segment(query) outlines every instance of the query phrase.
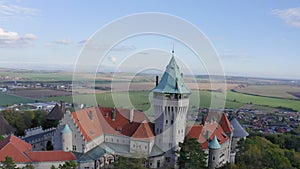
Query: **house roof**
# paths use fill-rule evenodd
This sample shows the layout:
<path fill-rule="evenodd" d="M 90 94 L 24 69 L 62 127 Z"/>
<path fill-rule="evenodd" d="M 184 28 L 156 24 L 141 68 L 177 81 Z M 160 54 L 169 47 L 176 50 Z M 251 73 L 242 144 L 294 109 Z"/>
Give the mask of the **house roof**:
<path fill-rule="evenodd" d="M 221 146 L 218 141 L 216 136 L 214 136 L 212 140 L 212 141 L 209 142 L 209 148 L 212 149 L 220 149 L 221 147 Z"/>
<path fill-rule="evenodd" d="M 218 114 L 215 114 L 215 116 L 211 116 L 211 114 L 207 116 L 205 121 L 203 121 L 201 125 L 197 125 L 193 126 L 187 128 L 187 138 L 195 138 L 200 142 L 203 149 L 207 149 L 209 146 L 209 141 L 213 140 L 213 139 L 215 135 L 217 139 L 219 143 L 219 144 L 223 144 L 225 142 L 229 139 L 229 137 L 226 133 L 226 131 L 232 131 L 231 126 L 229 129 L 228 127 L 228 123 L 226 122 L 229 122 L 225 114 L 218 116 Z M 221 118 L 220 122 L 218 122 L 217 118 Z M 221 119 L 224 118 L 223 120 Z M 212 120 L 207 120 L 210 119 Z"/>
<path fill-rule="evenodd" d="M 162 78 L 159 83 L 159 84 L 151 91 L 160 93 L 179 94 L 190 94 L 191 92 L 191 91 L 187 86 L 184 81 L 181 73 L 175 59 L 174 55 L 173 55 L 168 65 L 167 66 Z"/>
<path fill-rule="evenodd" d="M 129 120 L 130 114 L 130 110 L 126 109 L 113 108 L 93 107 L 94 108 L 89 108 L 78 111 L 72 113 L 72 116 L 75 121 L 76 125 L 78 126 L 82 133 L 86 141 L 88 142 L 100 136 L 104 133 L 106 134 L 121 135 L 130 137 L 134 135 L 135 138 L 150 138 L 154 136 L 153 132 L 150 127 L 151 125 L 148 120 L 144 113 L 136 110 L 135 109 L 133 121 L 131 124 Z M 112 116 L 114 110 L 115 112 L 115 120 Z"/>
<path fill-rule="evenodd" d="M 202 122 L 203 123 L 208 122 L 212 122 L 214 121 L 219 122 L 219 123 L 222 127 L 224 131 L 224 132 L 231 133 L 233 131 L 233 127 L 232 129 L 231 124 L 228 119 L 226 115 L 222 112 L 209 112 Z"/>
<path fill-rule="evenodd" d="M 63 161 L 76 160 L 75 156 L 71 152 L 57 151 L 32 151 L 32 146 L 19 138 L 11 134 L 12 135 L 10 135 L 0 142 L 0 161 L 5 161 L 5 157 L 7 156 L 11 157 L 13 161 L 17 163 L 24 162 L 38 162 L 59 161 Z"/>
<path fill-rule="evenodd" d="M 150 127 L 147 123 L 145 119 L 139 126 L 135 132 L 132 136 L 132 138 L 142 139 L 146 139 L 153 138 L 154 136 L 154 135 Z"/>
<path fill-rule="evenodd" d="M 90 108 L 88 108 L 81 110 L 72 113 L 72 116 L 75 121 L 76 125 L 78 126 L 82 133 L 86 141 L 88 142 L 94 139 L 103 134 L 102 127 L 100 123 L 100 114 L 98 109 L 94 107 Z"/>
<path fill-rule="evenodd" d="M 42 162 L 59 161 L 65 161 L 76 160 L 76 158 L 73 153 L 69 152 L 61 151 L 28 151 L 30 152 L 26 152 L 26 153 L 30 159 L 34 162 Z"/>
<path fill-rule="evenodd" d="M 231 119 L 231 124 L 234 129 L 233 132 L 233 137 L 239 138 L 243 138 L 248 136 L 249 135 L 247 131 L 244 130 L 244 129 L 240 124 L 236 118 L 235 117 L 232 121 Z"/>
<path fill-rule="evenodd" d="M 60 120 L 62 119 L 64 115 L 64 111 L 62 110 L 58 104 L 56 104 L 53 108 L 48 114 L 46 117 L 47 120 Z"/>
<path fill-rule="evenodd" d="M 32 161 L 24 154 L 24 152 L 33 150 L 32 149 L 32 146 L 19 138 L 12 134 L 10 135 L 0 142 L 0 161 L 5 161 L 5 157 L 8 156 L 12 158 L 15 162 L 28 162 Z"/>

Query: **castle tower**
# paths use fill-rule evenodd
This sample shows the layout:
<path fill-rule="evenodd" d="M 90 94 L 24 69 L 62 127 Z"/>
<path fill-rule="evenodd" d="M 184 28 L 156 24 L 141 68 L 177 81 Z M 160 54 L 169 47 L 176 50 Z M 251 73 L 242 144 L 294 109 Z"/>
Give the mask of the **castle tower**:
<path fill-rule="evenodd" d="M 210 143 L 209 141 L 209 150 L 208 167 L 210 169 L 215 169 L 217 166 L 218 168 L 220 155 L 221 146 L 218 141 L 216 136 L 215 135 Z"/>
<path fill-rule="evenodd" d="M 187 112 L 189 104 L 189 96 L 191 92 L 184 82 L 183 77 L 175 60 L 174 51 L 172 51 L 172 57 L 159 83 L 158 82 L 158 78 L 156 78 L 157 82 L 156 81 L 157 86 L 152 90 L 153 94 L 153 105 L 155 113 L 155 135 L 156 133 L 155 141 L 156 145 L 161 149 L 166 152 L 166 161 L 171 163 L 175 163 L 177 159 L 173 153 L 175 149 L 178 149 L 179 142 L 183 142 L 185 137 L 186 121 Z"/>
<path fill-rule="evenodd" d="M 65 125 L 61 131 L 61 136 L 62 150 L 67 151 L 72 151 L 72 132 L 68 124 L 65 124 Z"/>

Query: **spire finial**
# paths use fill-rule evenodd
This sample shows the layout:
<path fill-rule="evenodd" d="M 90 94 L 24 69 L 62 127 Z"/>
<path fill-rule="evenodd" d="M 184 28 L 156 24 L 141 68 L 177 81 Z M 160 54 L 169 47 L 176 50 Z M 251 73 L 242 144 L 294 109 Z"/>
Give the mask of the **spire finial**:
<path fill-rule="evenodd" d="M 172 56 L 174 56 L 174 43 L 173 43 Z"/>

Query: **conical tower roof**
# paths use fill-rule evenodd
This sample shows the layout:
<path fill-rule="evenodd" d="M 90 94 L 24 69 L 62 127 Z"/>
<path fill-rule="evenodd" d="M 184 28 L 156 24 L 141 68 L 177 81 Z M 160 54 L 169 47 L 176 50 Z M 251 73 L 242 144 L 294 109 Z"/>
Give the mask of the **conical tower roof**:
<path fill-rule="evenodd" d="M 191 91 L 184 82 L 182 75 L 177 64 L 173 53 L 172 57 L 168 65 L 167 66 L 162 78 L 159 83 L 152 91 L 155 92 L 160 93 L 179 94 L 190 94 L 191 92 Z"/>
<path fill-rule="evenodd" d="M 231 120 L 231 124 L 234 129 L 233 132 L 233 137 L 239 138 L 243 138 L 248 136 L 249 135 L 240 124 L 237 120 L 236 118 L 235 118 Z"/>
<path fill-rule="evenodd" d="M 72 132 L 68 124 L 65 124 L 64 128 L 61 130 L 61 133 L 72 133 Z"/>
<path fill-rule="evenodd" d="M 218 141 L 216 136 L 215 135 L 210 143 L 209 141 L 209 148 L 212 149 L 220 149 L 221 147 L 221 146 Z"/>

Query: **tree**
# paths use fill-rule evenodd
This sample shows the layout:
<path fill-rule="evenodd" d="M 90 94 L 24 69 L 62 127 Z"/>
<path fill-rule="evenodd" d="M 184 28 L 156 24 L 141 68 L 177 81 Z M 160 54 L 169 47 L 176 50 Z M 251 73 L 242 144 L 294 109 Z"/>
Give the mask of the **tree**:
<path fill-rule="evenodd" d="M 61 167 L 60 165 L 59 169 L 76 169 L 77 167 L 77 163 L 76 165 L 75 161 L 69 161 L 65 162 Z"/>
<path fill-rule="evenodd" d="M 6 156 L 5 159 L 5 160 L 6 161 L 2 162 L 2 167 L 1 165 L 0 169 L 17 169 L 17 166 L 13 161 L 11 157 Z"/>
<path fill-rule="evenodd" d="M 125 168 L 132 169 L 145 169 L 145 167 L 143 167 L 143 161 L 146 159 L 140 158 L 131 158 L 120 156 L 119 156 L 114 163 L 114 168 L 121 169 Z"/>
<path fill-rule="evenodd" d="M 186 139 L 183 143 L 179 143 L 180 150 L 176 150 L 175 153 L 175 154 L 179 156 L 178 160 L 178 164 L 181 169 L 201 169 L 206 168 L 206 163 L 207 155 L 203 150 L 201 147 L 201 144 L 194 138 L 189 138 L 191 139 Z"/>
<path fill-rule="evenodd" d="M 53 164 L 50 169 L 57 169 Z"/>
<path fill-rule="evenodd" d="M 33 165 L 29 164 L 28 164 L 24 167 L 21 168 L 23 169 L 34 169 Z"/>

